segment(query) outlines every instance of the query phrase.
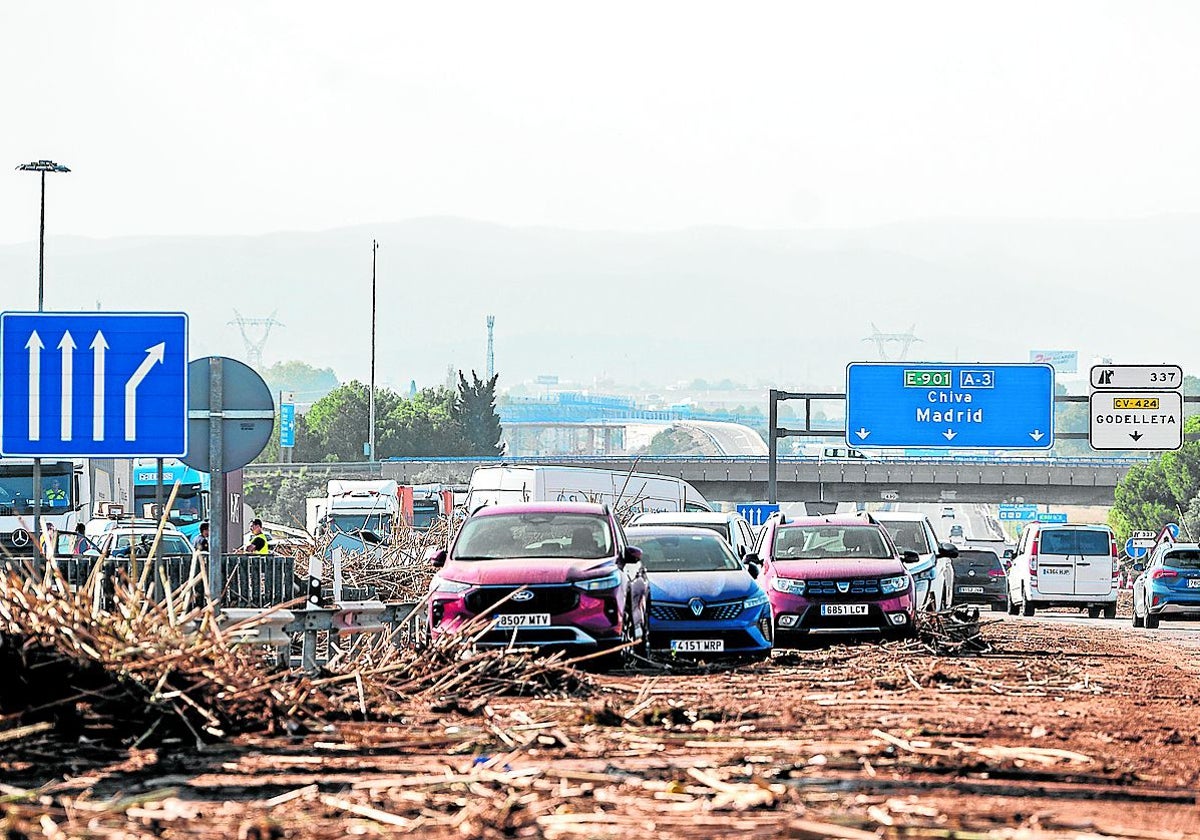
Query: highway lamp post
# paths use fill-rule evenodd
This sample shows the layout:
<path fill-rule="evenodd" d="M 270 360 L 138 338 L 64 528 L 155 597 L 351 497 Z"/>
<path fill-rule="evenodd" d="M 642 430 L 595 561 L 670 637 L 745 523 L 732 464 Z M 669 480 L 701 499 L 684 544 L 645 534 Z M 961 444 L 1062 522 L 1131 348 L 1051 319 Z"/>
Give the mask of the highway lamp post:
<path fill-rule="evenodd" d="M 376 449 L 375 384 L 376 354 L 376 254 L 379 247 L 377 240 L 373 240 L 372 247 L 372 275 L 371 298 L 371 349 L 369 399 L 368 462 L 375 461 Z"/>
<path fill-rule="evenodd" d="M 42 159 L 25 164 L 21 164 L 15 168 L 20 171 L 32 171 L 40 173 L 41 187 L 39 241 L 38 304 L 38 312 L 44 311 L 44 249 L 45 227 L 45 177 L 48 172 L 57 173 L 68 173 L 70 169 L 51 160 Z M 35 559 L 40 555 L 42 534 L 41 525 L 42 488 L 41 483 L 41 458 L 35 458 L 33 465 L 34 539 L 37 544 L 35 551 Z"/>

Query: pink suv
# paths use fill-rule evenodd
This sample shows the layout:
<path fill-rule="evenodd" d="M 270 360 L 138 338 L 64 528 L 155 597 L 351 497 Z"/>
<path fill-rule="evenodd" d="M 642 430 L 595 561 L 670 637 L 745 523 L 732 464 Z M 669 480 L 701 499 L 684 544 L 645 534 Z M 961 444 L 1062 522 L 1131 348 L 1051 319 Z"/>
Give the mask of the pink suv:
<path fill-rule="evenodd" d="M 623 531 L 606 504 L 562 503 L 516 504 L 481 508 L 464 523 L 449 552 L 439 551 L 430 557 L 439 570 L 432 581 L 428 618 L 432 636 L 455 632 L 480 615 L 496 621 L 496 625 L 479 639 L 480 646 L 533 645 L 582 654 L 645 639 L 648 590 L 639 549 L 627 545 Z"/>
<path fill-rule="evenodd" d="M 885 528 L 868 514 L 786 519 L 775 516 L 765 524 L 758 551 L 763 567 L 763 586 L 767 590 L 775 620 L 775 642 L 778 647 L 807 634 L 828 634 L 910 636 L 915 630 L 914 582 L 903 563 L 919 561 L 919 554 L 898 552 Z"/>

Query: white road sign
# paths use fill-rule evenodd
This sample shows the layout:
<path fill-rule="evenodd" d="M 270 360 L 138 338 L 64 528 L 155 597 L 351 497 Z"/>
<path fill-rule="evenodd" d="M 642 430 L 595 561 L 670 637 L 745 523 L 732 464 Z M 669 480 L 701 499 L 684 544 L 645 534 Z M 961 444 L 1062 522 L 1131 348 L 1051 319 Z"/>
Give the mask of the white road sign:
<path fill-rule="evenodd" d="M 1092 448 L 1098 450 L 1177 450 L 1182 446 L 1183 414 L 1182 396 L 1176 391 L 1156 392 L 1127 391 L 1123 392 L 1092 392 L 1089 401 L 1090 424 L 1089 429 L 1089 441 Z"/>
<path fill-rule="evenodd" d="M 1096 365 L 1091 368 L 1091 388 L 1101 390 L 1169 390 L 1178 389 L 1182 386 L 1183 374 L 1179 365 L 1163 364 L 1161 365 Z"/>

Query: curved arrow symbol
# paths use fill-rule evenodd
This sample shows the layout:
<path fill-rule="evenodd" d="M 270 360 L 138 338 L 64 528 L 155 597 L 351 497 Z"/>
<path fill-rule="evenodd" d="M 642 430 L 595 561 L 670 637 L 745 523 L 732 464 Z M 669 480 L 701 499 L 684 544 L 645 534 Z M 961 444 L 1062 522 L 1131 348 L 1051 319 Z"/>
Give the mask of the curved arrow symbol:
<path fill-rule="evenodd" d="M 149 373 L 153 365 L 163 363 L 165 354 L 165 341 L 146 349 L 147 356 L 127 382 L 125 386 L 125 441 L 136 441 L 136 390 Z"/>

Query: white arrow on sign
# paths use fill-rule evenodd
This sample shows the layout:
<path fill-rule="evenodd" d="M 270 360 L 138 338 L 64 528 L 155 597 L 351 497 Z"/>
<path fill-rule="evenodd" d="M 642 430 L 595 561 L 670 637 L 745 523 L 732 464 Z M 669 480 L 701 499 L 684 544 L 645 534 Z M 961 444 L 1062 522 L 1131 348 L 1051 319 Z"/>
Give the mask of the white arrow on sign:
<path fill-rule="evenodd" d="M 125 386 L 125 441 L 136 441 L 136 390 L 149 373 L 153 365 L 163 363 L 165 354 L 165 341 L 146 349 L 147 356 L 142 362 L 127 382 Z"/>
<path fill-rule="evenodd" d="M 109 347 L 101 331 L 97 332 L 89 347 L 93 352 L 93 423 L 92 440 L 97 441 L 104 440 L 104 422 L 105 400 L 104 376 L 105 372 L 105 352 Z"/>
<path fill-rule="evenodd" d="M 870 431 L 865 429 L 865 427 L 861 427 L 856 433 L 858 437 L 862 440 L 864 440 L 870 435 Z"/>
<path fill-rule="evenodd" d="M 952 441 L 958 434 L 951 429 L 949 429 L 942 433 L 943 435 L 948 441 Z"/>
<path fill-rule="evenodd" d="M 29 353 L 29 372 L 28 437 L 30 441 L 40 441 L 40 352 L 45 347 L 35 329 L 31 334 L 25 346 Z"/>
<path fill-rule="evenodd" d="M 1034 431 L 1030 433 L 1030 437 L 1036 442 L 1040 440 L 1045 435 L 1039 429 L 1035 429 Z"/>
<path fill-rule="evenodd" d="M 64 334 L 58 345 L 61 355 L 61 413 L 60 438 L 63 442 L 72 440 L 73 386 L 73 351 L 77 347 L 68 329 Z"/>

